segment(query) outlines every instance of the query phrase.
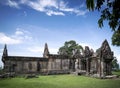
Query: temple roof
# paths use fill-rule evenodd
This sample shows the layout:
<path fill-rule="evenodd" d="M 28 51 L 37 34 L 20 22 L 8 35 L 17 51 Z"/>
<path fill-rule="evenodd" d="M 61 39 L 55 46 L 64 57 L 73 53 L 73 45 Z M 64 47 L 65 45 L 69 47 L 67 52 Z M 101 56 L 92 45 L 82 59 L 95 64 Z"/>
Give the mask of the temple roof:
<path fill-rule="evenodd" d="M 48 61 L 48 58 L 38 57 L 33 57 L 21 56 L 9 56 L 5 57 L 5 60 L 12 60 L 23 61 L 21 60 L 26 61 Z"/>

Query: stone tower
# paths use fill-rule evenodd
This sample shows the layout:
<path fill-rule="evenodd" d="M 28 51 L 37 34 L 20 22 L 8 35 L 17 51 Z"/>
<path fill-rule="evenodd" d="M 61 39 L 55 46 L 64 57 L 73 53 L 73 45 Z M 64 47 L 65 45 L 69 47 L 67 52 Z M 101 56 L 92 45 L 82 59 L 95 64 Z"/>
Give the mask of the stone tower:
<path fill-rule="evenodd" d="M 49 51 L 47 43 L 45 43 L 44 51 L 43 56 L 44 58 L 48 58 Z"/>
<path fill-rule="evenodd" d="M 111 68 L 112 62 L 112 61 L 114 58 L 113 52 L 111 50 L 107 40 L 105 40 L 102 44 L 100 54 L 100 58 L 101 66 L 100 71 L 101 69 L 101 75 L 100 73 L 101 77 L 107 76 L 105 75 L 111 75 L 112 73 L 111 74 L 112 69 L 111 71 L 112 66 Z"/>
<path fill-rule="evenodd" d="M 6 57 L 8 56 L 7 47 L 7 45 L 5 44 L 2 57 L 2 61 L 4 62 Z"/>

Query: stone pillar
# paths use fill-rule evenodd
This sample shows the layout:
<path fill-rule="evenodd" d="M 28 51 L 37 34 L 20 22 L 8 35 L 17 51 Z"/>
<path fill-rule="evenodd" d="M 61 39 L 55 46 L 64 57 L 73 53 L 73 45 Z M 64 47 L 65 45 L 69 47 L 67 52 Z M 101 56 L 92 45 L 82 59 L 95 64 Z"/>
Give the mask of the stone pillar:
<path fill-rule="evenodd" d="M 108 65 L 108 75 L 111 75 L 112 74 L 111 70 L 112 72 L 112 67 L 111 66 L 112 62 L 109 62 Z"/>
<path fill-rule="evenodd" d="M 106 63 L 106 68 L 105 72 L 106 70 L 106 75 L 110 74 L 109 73 L 109 63 Z"/>
<path fill-rule="evenodd" d="M 79 69 L 82 70 L 82 66 L 81 59 L 79 59 Z"/>
<path fill-rule="evenodd" d="M 72 70 L 75 71 L 75 59 L 73 59 L 72 62 Z"/>
<path fill-rule="evenodd" d="M 89 75 L 90 71 L 90 65 L 89 58 L 87 58 L 86 61 L 86 74 Z"/>
<path fill-rule="evenodd" d="M 98 62 L 98 70 L 97 74 L 100 76 L 97 77 L 101 77 L 101 61 L 99 57 Z"/>
<path fill-rule="evenodd" d="M 62 63 L 62 59 L 60 59 L 60 66 L 61 70 L 63 69 L 62 66 L 63 68 Z"/>
<path fill-rule="evenodd" d="M 78 71 L 78 59 L 76 59 L 75 64 L 75 71 Z"/>
<path fill-rule="evenodd" d="M 101 72 L 101 77 L 104 78 L 105 77 L 104 70 L 104 63 L 105 62 L 101 61 L 101 68 L 100 72 L 101 70 L 100 74 Z"/>

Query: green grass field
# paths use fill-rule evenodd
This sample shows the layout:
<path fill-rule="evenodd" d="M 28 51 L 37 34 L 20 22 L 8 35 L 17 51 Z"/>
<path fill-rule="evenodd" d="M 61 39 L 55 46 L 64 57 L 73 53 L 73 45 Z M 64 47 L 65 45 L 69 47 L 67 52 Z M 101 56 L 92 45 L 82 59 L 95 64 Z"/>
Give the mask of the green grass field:
<path fill-rule="evenodd" d="M 120 71 L 116 71 L 112 72 L 113 74 L 118 75 L 120 76 Z"/>
<path fill-rule="evenodd" d="M 39 78 L 32 78 L 28 79 L 22 78 L 14 78 L 0 79 L 0 88 L 120 88 L 120 79 L 99 79 L 88 77 L 82 76 L 66 75 L 51 75 L 49 76 L 39 76 Z"/>

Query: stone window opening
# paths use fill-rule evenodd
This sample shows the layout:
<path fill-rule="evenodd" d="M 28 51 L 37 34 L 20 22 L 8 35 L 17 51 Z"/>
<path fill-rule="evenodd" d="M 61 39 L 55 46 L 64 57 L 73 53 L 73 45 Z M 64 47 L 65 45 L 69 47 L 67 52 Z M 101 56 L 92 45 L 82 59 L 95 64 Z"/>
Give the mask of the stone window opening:
<path fill-rule="evenodd" d="M 29 63 L 28 66 L 29 70 L 32 70 L 32 63 Z"/>
<path fill-rule="evenodd" d="M 40 65 L 39 61 L 37 64 L 37 71 L 40 71 L 41 66 Z"/>

